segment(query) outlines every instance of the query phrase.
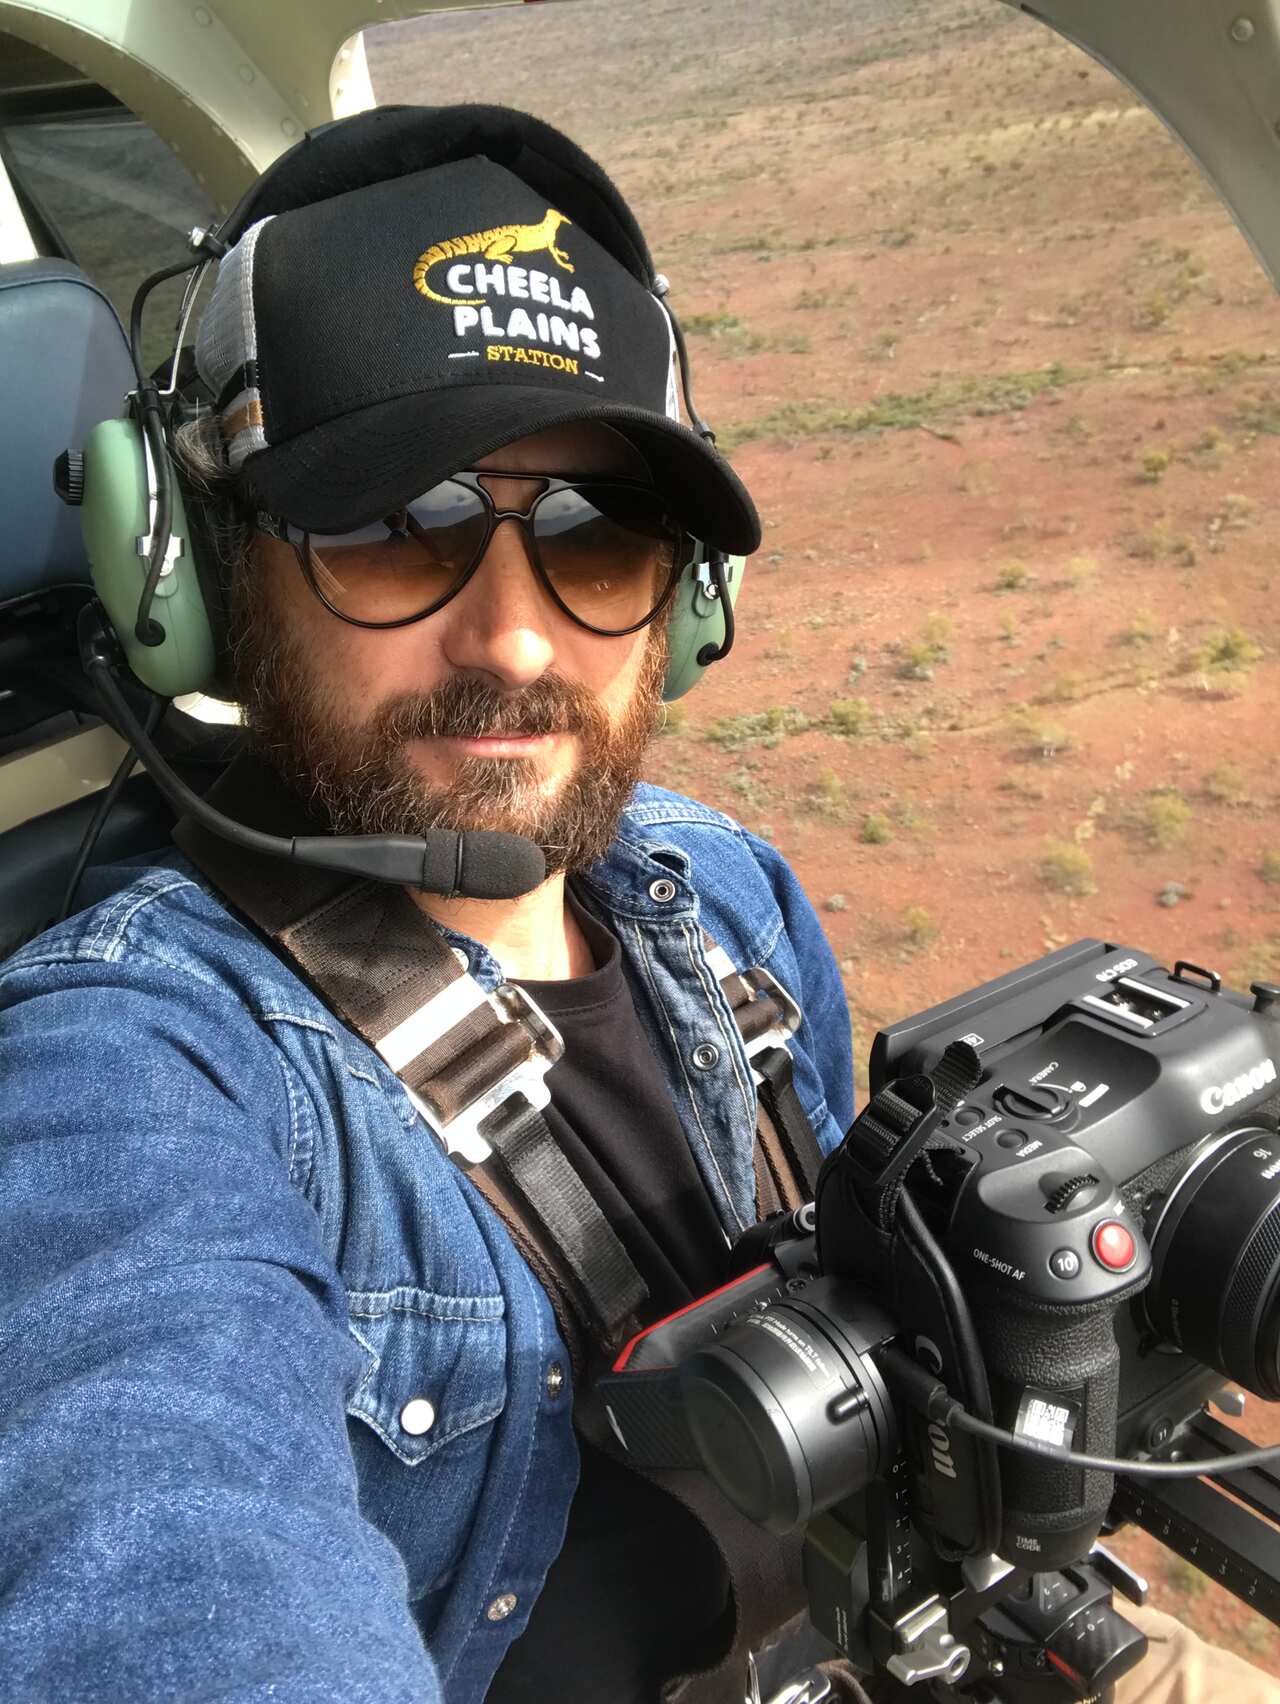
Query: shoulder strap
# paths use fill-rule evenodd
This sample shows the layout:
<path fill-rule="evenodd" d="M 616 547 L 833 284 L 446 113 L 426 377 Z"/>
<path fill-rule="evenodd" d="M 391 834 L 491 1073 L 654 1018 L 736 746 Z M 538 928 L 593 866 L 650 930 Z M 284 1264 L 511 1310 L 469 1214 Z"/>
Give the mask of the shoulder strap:
<path fill-rule="evenodd" d="M 553 1138 L 540 1112 L 549 1099 L 544 1076 L 564 1048 L 557 1030 L 522 990 L 505 984 L 490 994 L 480 987 L 434 924 L 401 888 L 305 872 L 228 845 L 185 818 L 174 832 L 180 847 L 303 977 L 334 1014 L 377 1051 L 405 1085 L 413 1102 L 448 1154 L 480 1184 L 486 1178 L 496 1182 L 510 1228 L 513 1212 L 536 1228 L 529 1241 L 554 1250 L 561 1279 L 593 1334 L 608 1348 L 620 1347 L 634 1332 L 647 1289 L 612 1227 Z"/>
<path fill-rule="evenodd" d="M 186 818 L 173 834 L 179 846 L 336 1015 L 379 1053 L 401 1079 L 428 1126 L 494 1206 L 531 1264 L 538 1249 L 544 1283 L 555 1277 L 554 1291 L 610 1351 L 630 1339 L 647 1290 L 609 1223 L 552 1137 L 540 1113 L 548 1099 L 544 1076 L 564 1048 L 556 1029 L 523 990 L 507 984 L 486 994 L 431 921 L 400 887 L 354 881 L 233 848 Z M 792 1085 L 788 1041 L 800 1024 L 800 1009 L 774 978 L 759 966 L 739 972 L 722 948 L 704 933 L 706 956 L 742 1036 L 758 1091 L 755 1167 L 758 1217 L 811 1201 L 821 1155 Z M 237 763 L 226 779 L 235 789 Z"/>
<path fill-rule="evenodd" d="M 703 940 L 709 964 L 720 985 L 743 1038 L 757 1090 L 757 1124 L 755 1158 L 758 1215 L 763 1218 L 780 1209 L 791 1210 L 813 1200 L 822 1153 L 793 1086 L 793 1065 L 788 1044 L 801 1022 L 800 1008 L 773 976 L 759 966 L 738 972 L 727 954 L 704 932 Z"/>

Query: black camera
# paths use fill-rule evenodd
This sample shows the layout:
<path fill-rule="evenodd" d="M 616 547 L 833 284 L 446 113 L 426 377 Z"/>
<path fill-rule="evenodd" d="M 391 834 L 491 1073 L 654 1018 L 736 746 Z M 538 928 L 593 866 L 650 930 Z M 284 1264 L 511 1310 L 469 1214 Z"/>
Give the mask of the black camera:
<path fill-rule="evenodd" d="M 1204 1406 L 1230 1382 L 1269 1400 L 1280 1396 L 1280 986 L 1254 983 L 1251 998 L 1223 988 L 1217 975 L 1181 961 L 1169 972 L 1144 953 L 1086 939 L 880 1033 L 872 1048 L 870 1101 L 820 1173 L 814 1205 L 755 1227 L 736 1246 L 734 1281 L 635 1340 L 595 1391 L 613 1433 L 637 1464 L 705 1468 L 736 1508 L 776 1534 L 805 1528 L 805 1577 L 814 1624 L 856 1661 L 903 1686 L 924 1682 L 990 1699 L 1093 1697 L 1141 1659 L 1146 1641 L 1111 1605 L 1112 1585 L 1138 1597 L 1140 1584 L 1097 1541 L 1103 1529 L 1136 1520 L 1265 1613 L 1280 1622 L 1280 1590 L 1268 1559 L 1280 1510 L 1280 1479 L 1256 1466 L 1230 1478 L 1230 1500 L 1198 1477 L 1147 1485 L 1063 1458 L 1066 1450 L 1100 1459 L 1207 1459 L 1242 1448 Z"/>

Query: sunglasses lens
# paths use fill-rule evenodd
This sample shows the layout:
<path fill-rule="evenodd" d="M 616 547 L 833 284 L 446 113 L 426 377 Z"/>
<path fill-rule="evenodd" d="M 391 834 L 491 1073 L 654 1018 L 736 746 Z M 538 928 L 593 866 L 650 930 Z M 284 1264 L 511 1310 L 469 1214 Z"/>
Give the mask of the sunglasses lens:
<path fill-rule="evenodd" d="M 354 532 L 332 535 L 309 534 L 307 566 L 316 588 L 331 606 L 354 620 L 376 624 L 398 622 L 424 613 L 448 597 L 474 562 L 485 540 L 486 512 L 482 498 L 463 484 L 445 481 L 397 513 Z"/>
<path fill-rule="evenodd" d="M 643 623 L 663 604 L 678 572 L 681 534 L 654 494 L 639 488 L 591 482 L 545 492 L 534 504 L 531 523 L 540 571 L 553 597 L 577 622 L 604 634 L 625 632 Z M 424 616 L 449 599 L 478 560 L 489 534 L 489 493 L 457 480 L 446 480 L 389 517 L 358 530 L 332 535 L 288 533 L 297 544 L 306 539 L 305 568 L 317 593 L 338 613 L 358 622 L 384 626 Z"/>
<path fill-rule="evenodd" d="M 536 505 L 533 526 L 541 567 L 555 598 L 580 622 L 602 633 L 622 633 L 649 618 L 665 600 L 678 567 L 680 531 L 653 494 L 627 487 L 594 484 L 547 493 Z"/>

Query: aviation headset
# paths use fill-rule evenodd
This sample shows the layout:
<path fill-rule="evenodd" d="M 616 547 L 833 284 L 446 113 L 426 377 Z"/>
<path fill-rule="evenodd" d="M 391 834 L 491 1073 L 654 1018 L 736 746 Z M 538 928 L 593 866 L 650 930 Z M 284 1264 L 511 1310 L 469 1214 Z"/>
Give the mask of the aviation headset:
<path fill-rule="evenodd" d="M 162 757 L 122 687 L 120 654 L 141 685 L 165 699 L 209 689 L 225 656 L 225 588 L 215 548 L 202 523 L 203 501 L 184 481 L 171 447 L 174 431 L 194 410 L 178 384 L 185 335 L 202 275 L 260 221 L 432 168 L 482 157 L 504 166 L 589 235 L 662 305 L 677 362 L 687 417 L 710 457 L 715 438 L 693 405 L 685 341 L 632 214 L 604 173 L 569 140 L 535 118 L 496 106 L 437 108 L 383 107 L 313 130 L 260 176 L 214 232 L 192 231 L 192 257 L 150 275 L 137 290 L 129 323 L 136 382 L 125 417 L 101 422 L 89 434 L 81 456 L 66 452 L 55 467 L 55 486 L 64 499 L 82 506 L 82 525 L 95 591 L 111 631 L 91 604 L 81 616 L 81 656 L 111 715 L 173 808 L 244 847 L 357 876 L 475 897 L 507 897 L 527 891 L 543 878 L 542 855 L 534 844 L 511 835 L 435 831 L 423 837 L 383 836 L 279 838 L 226 819 L 183 783 Z M 734 608 L 746 561 L 695 541 L 677 584 L 668 627 L 670 658 L 662 695 L 669 702 L 689 691 L 710 664 L 727 656 L 734 640 Z M 188 273 L 172 361 L 164 388 L 142 368 L 142 320 L 146 299 L 157 284 Z"/>
<path fill-rule="evenodd" d="M 314 130 L 264 173 L 214 232 L 192 232 L 193 257 L 146 278 L 134 301 L 129 335 L 137 382 L 128 417 L 102 422 L 88 436 L 81 459 L 60 457 L 59 490 L 82 505 L 82 526 L 95 589 L 133 674 L 152 691 L 169 698 L 206 689 L 214 682 L 223 643 L 223 592 L 213 551 L 171 451 L 171 434 L 189 410 L 176 382 L 183 341 L 201 277 L 258 219 L 482 151 L 549 189 L 565 190 L 533 150 L 547 135 L 572 148 L 548 126 L 506 109 L 473 106 L 448 109 L 382 108 Z M 709 549 L 696 539 L 676 589 L 668 629 L 670 658 L 662 695 L 669 702 L 689 691 L 710 664 L 727 656 L 734 638 L 733 612 L 746 560 Z M 599 185 L 590 185 L 596 238 L 613 238 L 614 255 L 639 271 L 670 320 L 687 416 L 701 439 L 714 446 L 714 435 L 693 406 L 684 336 L 666 301 L 667 280 L 654 272 L 635 223 L 612 185 L 595 167 Z M 140 325 L 146 299 L 156 284 L 189 273 L 168 381 L 163 389 L 143 372 Z M 583 206 L 580 186 L 575 211 Z"/>

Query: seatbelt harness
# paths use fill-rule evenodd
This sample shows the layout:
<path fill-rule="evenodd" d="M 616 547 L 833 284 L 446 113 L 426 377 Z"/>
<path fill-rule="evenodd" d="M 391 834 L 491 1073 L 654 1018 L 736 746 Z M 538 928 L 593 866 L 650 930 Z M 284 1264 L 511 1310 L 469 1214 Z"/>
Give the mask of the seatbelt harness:
<path fill-rule="evenodd" d="M 232 847 L 184 818 L 173 832 L 178 846 L 334 1014 L 373 1048 L 400 1079 L 426 1124 L 499 1215 L 523 1257 L 547 1290 L 581 1390 L 593 1349 L 611 1358 L 636 1334 L 647 1288 L 602 1211 L 556 1143 L 541 1113 L 549 1101 L 546 1074 L 563 1052 L 563 1038 L 531 998 L 509 983 L 487 992 L 470 974 L 464 957 L 402 889 L 297 868 Z M 740 1030 L 759 1094 L 755 1166 L 758 1212 L 792 1210 L 813 1198 L 821 1153 L 794 1089 L 788 1041 L 802 1021 L 798 1006 L 769 973 L 758 966 L 739 973 L 725 952 L 704 934 L 707 960 Z M 798 1544 L 780 1543 L 737 1513 L 702 1473 L 668 1469 L 644 1475 L 683 1503 L 710 1533 L 723 1556 L 733 1590 L 734 1634 L 704 1668 L 667 1683 L 666 1704 L 738 1704 L 749 1652 L 803 1603 Z"/>
<path fill-rule="evenodd" d="M 489 993 L 470 974 L 464 957 L 401 888 L 300 869 L 231 846 L 184 818 L 173 835 L 186 854 L 348 1027 L 374 1048 L 398 1078 L 446 1153 L 470 1175 L 511 1227 L 511 1215 L 523 1216 L 518 1243 L 526 1254 L 532 1244 L 559 1270 L 575 1310 L 597 1346 L 614 1353 L 635 1333 L 647 1289 L 612 1227 L 553 1138 L 542 1113 L 550 1098 L 545 1075 L 564 1051 L 558 1030 L 523 990 L 507 982 Z M 797 1006 L 769 973 L 756 967 L 741 973 L 708 937 L 708 959 L 743 1036 L 765 1111 L 757 1157 L 757 1181 L 785 1207 L 810 1199 L 821 1155 L 793 1090 L 787 1041 L 801 1020 Z"/>

